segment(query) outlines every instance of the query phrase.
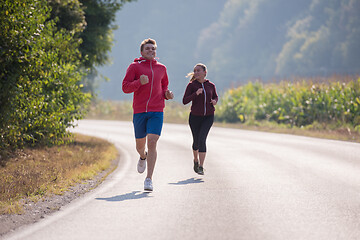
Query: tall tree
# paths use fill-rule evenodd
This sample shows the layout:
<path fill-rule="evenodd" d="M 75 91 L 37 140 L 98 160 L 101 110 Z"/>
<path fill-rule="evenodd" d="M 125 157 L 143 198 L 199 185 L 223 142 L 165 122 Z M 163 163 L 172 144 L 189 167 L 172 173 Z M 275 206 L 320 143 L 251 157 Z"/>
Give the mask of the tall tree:
<path fill-rule="evenodd" d="M 339 73 L 340 74 L 352 74 L 359 73 L 360 69 L 360 49 L 359 45 L 360 39 L 360 19 L 359 15 L 360 5 L 360 1 L 348 0 L 318 0 L 312 2 L 307 13 L 304 17 L 293 22 L 288 29 L 288 38 L 277 58 L 277 65 L 276 69 L 277 73 L 310 75 Z"/>
<path fill-rule="evenodd" d="M 96 79 L 101 79 L 96 68 L 108 64 L 110 60 L 108 55 L 113 45 L 113 31 L 118 27 L 114 24 L 116 16 L 116 12 L 120 10 L 123 5 L 134 0 L 52 0 L 48 0 L 52 9 L 51 14 L 51 19 L 58 19 L 57 24 L 56 24 L 59 29 L 64 28 L 64 29 L 78 33 L 76 36 L 81 42 L 79 49 L 82 56 L 82 66 L 86 71 L 86 75 L 83 79 L 84 91 L 89 92 L 93 94 L 97 86 L 97 82 Z"/>
<path fill-rule="evenodd" d="M 36 144 L 40 143 L 47 144 L 62 143 L 68 134 L 67 128 L 73 125 L 74 120 L 82 118 L 84 114 L 84 106 L 88 101 L 88 96 L 82 93 L 79 84 L 82 76 L 79 68 L 81 56 L 78 50 L 80 42 L 74 37 L 76 31 L 69 32 L 64 29 L 56 29 L 54 20 L 49 20 L 50 10 L 47 0 L 4 0 L 0 8 L 0 95 L 0 150 L 20 147 L 27 144 Z"/>
<path fill-rule="evenodd" d="M 80 37 L 84 40 L 80 46 L 80 52 L 85 56 L 84 67 L 88 70 L 86 78 L 83 81 L 85 89 L 93 94 L 98 83 L 95 79 L 99 79 L 98 72 L 96 67 L 108 64 L 110 60 L 108 55 L 113 45 L 113 31 L 119 27 L 114 24 L 117 11 L 127 2 L 130 2 L 134 0 L 80 0 L 84 7 L 85 14 L 85 18 L 87 25 Z"/>

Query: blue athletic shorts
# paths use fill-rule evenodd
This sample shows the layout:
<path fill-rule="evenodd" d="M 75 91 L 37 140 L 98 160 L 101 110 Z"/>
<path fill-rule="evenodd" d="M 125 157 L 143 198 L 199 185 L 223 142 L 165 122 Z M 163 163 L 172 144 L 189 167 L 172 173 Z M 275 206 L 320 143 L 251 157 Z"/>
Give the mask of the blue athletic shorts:
<path fill-rule="evenodd" d="M 147 134 L 155 134 L 160 136 L 161 134 L 162 127 L 163 123 L 163 112 L 146 112 L 142 113 L 138 113 L 133 115 L 133 122 L 134 126 L 135 136 L 136 139 L 143 138 L 147 136 Z"/>

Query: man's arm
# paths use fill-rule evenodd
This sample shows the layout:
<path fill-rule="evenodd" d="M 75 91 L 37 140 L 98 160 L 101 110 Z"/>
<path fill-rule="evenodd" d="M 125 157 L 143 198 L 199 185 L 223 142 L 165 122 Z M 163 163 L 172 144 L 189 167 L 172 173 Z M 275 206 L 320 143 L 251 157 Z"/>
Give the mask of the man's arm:
<path fill-rule="evenodd" d="M 124 93 L 131 93 L 136 91 L 142 84 L 141 79 L 135 79 L 135 67 L 132 65 L 130 65 L 127 70 L 124 78 L 122 84 L 122 89 Z"/>
<path fill-rule="evenodd" d="M 168 88 L 169 81 L 168 80 L 168 76 L 165 68 L 165 73 L 163 79 L 162 77 L 161 85 L 162 83 L 162 88 L 164 95 L 165 99 L 170 100 L 168 99 L 173 99 L 174 97 L 173 93 Z"/>

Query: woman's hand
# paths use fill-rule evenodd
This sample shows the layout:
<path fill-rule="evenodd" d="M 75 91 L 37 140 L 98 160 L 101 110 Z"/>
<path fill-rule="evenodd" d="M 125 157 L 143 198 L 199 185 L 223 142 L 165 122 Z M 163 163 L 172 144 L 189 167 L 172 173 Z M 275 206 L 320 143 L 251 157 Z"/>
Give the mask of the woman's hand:
<path fill-rule="evenodd" d="M 203 92 L 203 88 L 199 88 L 196 92 L 197 95 L 199 95 Z"/>
<path fill-rule="evenodd" d="M 213 104 L 214 107 L 217 103 L 217 101 L 215 99 L 211 99 L 211 103 Z"/>

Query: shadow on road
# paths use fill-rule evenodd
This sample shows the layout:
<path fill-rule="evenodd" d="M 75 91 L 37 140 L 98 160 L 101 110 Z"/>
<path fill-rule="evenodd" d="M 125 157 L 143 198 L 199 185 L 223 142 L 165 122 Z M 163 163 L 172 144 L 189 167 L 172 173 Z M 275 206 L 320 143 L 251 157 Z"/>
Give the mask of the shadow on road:
<path fill-rule="evenodd" d="M 195 179 L 196 178 L 190 178 L 190 179 L 179 181 L 176 183 L 170 183 L 168 184 L 175 185 L 184 185 L 197 183 L 201 183 L 205 182 L 203 180 L 199 178 Z"/>
<path fill-rule="evenodd" d="M 153 196 L 149 196 L 149 192 L 133 191 L 133 192 L 115 196 L 106 198 L 94 198 L 97 200 L 103 200 L 111 202 L 118 202 L 128 200 L 132 200 L 144 198 L 148 197 L 152 197 Z"/>

